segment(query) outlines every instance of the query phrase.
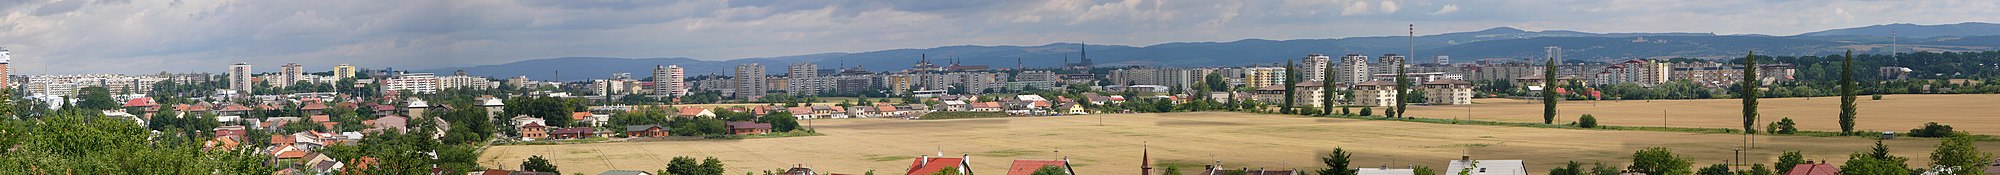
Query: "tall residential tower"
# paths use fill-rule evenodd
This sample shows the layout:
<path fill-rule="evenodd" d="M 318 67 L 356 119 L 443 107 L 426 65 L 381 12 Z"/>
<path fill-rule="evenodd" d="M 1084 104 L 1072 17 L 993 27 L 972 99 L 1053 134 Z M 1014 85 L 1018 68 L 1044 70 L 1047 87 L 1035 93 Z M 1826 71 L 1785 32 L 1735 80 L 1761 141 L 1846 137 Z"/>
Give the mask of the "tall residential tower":
<path fill-rule="evenodd" d="M 765 67 L 756 63 L 750 63 L 737 66 L 735 70 L 734 85 L 734 89 L 736 93 L 736 97 L 740 99 L 758 99 L 765 95 L 766 87 Z"/>
<path fill-rule="evenodd" d="M 241 94 L 253 94 L 252 90 L 252 72 L 252 65 L 243 62 L 239 62 L 229 67 L 229 89 Z"/>
<path fill-rule="evenodd" d="M 676 65 L 656 65 L 653 74 L 655 86 L 655 94 L 659 94 L 677 96 L 684 96 L 689 94 L 686 84 L 684 70 Z"/>

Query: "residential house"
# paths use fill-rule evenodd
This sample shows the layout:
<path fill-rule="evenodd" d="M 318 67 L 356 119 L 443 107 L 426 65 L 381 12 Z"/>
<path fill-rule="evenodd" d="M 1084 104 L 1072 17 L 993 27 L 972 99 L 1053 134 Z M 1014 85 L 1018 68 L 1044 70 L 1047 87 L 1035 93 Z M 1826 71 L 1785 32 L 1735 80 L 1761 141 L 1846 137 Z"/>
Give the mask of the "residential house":
<path fill-rule="evenodd" d="M 575 112 L 570 116 L 576 124 L 580 124 L 588 126 L 599 126 L 607 124 L 609 120 L 609 115 L 599 114 L 594 114 L 590 112 Z"/>
<path fill-rule="evenodd" d="M 318 102 L 310 102 L 300 107 L 301 112 L 307 115 L 317 115 L 324 114 L 324 111 L 331 107 Z"/>
<path fill-rule="evenodd" d="M 799 164 L 794 166 L 779 174 L 780 175 L 817 175 L 817 172 L 813 171 L 813 169 L 806 167 L 802 164 Z"/>
<path fill-rule="evenodd" d="M 553 139 L 577 139 L 595 137 L 596 132 L 594 128 L 590 127 L 572 127 L 566 128 L 558 129 L 550 133 Z"/>
<path fill-rule="evenodd" d="M 547 126 L 543 124 L 542 120 L 537 119 L 520 126 L 517 131 L 520 133 L 521 137 L 525 140 L 533 140 L 544 139 L 548 137 L 547 132 Z"/>
<path fill-rule="evenodd" d="M 1451 160 L 1446 170 L 1446 174 L 1459 174 L 1463 171 L 1470 175 L 1528 175 L 1528 171 L 1526 170 L 1522 160 L 1473 160 L 1468 156 L 1463 156 L 1458 160 Z M 1474 169 L 1467 169 L 1467 167 L 1477 167 Z"/>
<path fill-rule="evenodd" d="M 873 111 L 873 116 L 880 117 L 891 117 L 902 116 L 905 112 L 899 110 L 895 107 L 891 105 L 887 104 L 878 104 L 870 110 Z"/>
<path fill-rule="evenodd" d="M 1060 168 L 1063 172 L 1063 174 L 1071 175 L 1075 174 L 1067 158 L 1062 159 L 1064 160 L 1014 160 L 1008 171 L 1007 175 L 1033 175 L 1036 171 L 1041 169 L 1044 167 L 1055 167 Z"/>
<path fill-rule="evenodd" d="M 628 138 L 658 137 L 663 137 L 670 136 L 668 130 L 664 127 L 657 125 L 631 125 L 625 127 L 625 133 Z"/>
<path fill-rule="evenodd" d="M 822 118 L 814 113 L 812 107 L 805 107 L 792 107 L 786 108 L 786 111 L 798 120 L 803 120 L 815 118 Z"/>
<path fill-rule="evenodd" d="M 972 103 L 971 106 L 970 111 L 979 112 L 1000 112 L 1004 110 L 1003 106 L 996 102 L 980 102 L 978 103 Z"/>
<path fill-rule="evenodd" d="M 959 158 L 946 158 L 941 156 L 933 157 L 926 155 L 914 160 L 906 172 L 906 175 L 929 175 L 948 168 L 956 170 L 956 174 L 972 174 L 969 159 L 969 155 L 963 155 Z"/>
<path fill-rule="evenodd" d="M 1073 103 L 1069 103 L 1064 105 L 1065 106 L 1064 113 L 1071 115 L 1084 115 L 1089 114 L 1089 111 L 1083 107 L 1079 104 Z"/>
<path fill-rule="evenodd" d="M 677 117 L 691 118 L 694 117 L 705 117 L 712 118 L 717 115 L 712 110 L 704 108 L 696 107 L 683 107 L 677 109 Z"/>
<path fill-rule="evenodd" d="M 363 121 L 363 123 L 371 127 L 370 128 L 362 130 L 362 132 L 380 132 L 392 130 L 399 134 L 406 133 L 410 130 L 407 128 L 408 118 L 400 116 L 391 115 L 372 120 Z"/>
<path fill-rule="evenodd" d="M 952 101 L 942 101 L 938 108 L 944 111 L 949 111 L 953 112 L 960 111 L 964 111 L 969 110 L 970 106 L 967 102 L 954 100 Z"/>
<path fill-rule="evenodd" d="M 727 122 L 726 127 L 731 134 L 741 135 L 760 134 L 766 134 L 772 131 L 772 126 L 767 123 L 743 122 Z"/>
<path fill-rule="evenodd" d="M 1252 170 L 1254 169 L 1243 168 L 1234 170 L 1222 168 L 1220 160 L 1215 162 L 1217 163 L 1208 166 L 1201 172 L 1196 175 L 1301 175 L 1299 171 L 1295 170 L 1273 170 L 1261 168 Z"/>
<path fill-rule="evenodd" d="M 244 126 L 223 126 L 212 129 L 216 137 L 233 137 L 240 138 L 244 137 L 247 131 Z"/>
<path fill-rule="evenodd" d="M 1808 161 L 1804 164 L 1798 164 L 1791 168 L 1786 174 L 1789 175 L 1839 175 L 1839 167 L 1836 165 L 1827 164 L 1826 162 L 1820 162 Z"/>
<path fill-rule="evenodd" d="M 650 172 L 637 170 L 608 170 L 597 174 L 600 175 L 654 175 Z"/>

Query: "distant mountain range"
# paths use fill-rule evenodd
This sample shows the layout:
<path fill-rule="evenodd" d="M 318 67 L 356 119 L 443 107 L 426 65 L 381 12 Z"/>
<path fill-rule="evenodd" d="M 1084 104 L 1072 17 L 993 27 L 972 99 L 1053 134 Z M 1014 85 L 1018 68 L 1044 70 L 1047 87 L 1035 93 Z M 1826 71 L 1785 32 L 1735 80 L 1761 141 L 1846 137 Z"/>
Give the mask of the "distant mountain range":
<path fill-rule="evenodd" d="M 783 74 L 787 64 L 803 62 L 816 63 L 823 69 L 858 66 L 870 71 L 893 71 L 908 68 L 922 57 L 935 64 L 987 65 L 994 68 L 1049 68 L 1080 60 L 1079 49 L 1087 49 L 1088 57 L 1100 67 L 1115 66 L 1160 66 L 1177 67 L 1236 66 L 1256 64 L 1281 64 L 1286 60 L 1313 54 L 1342 55 L 1351 53 L 1378 57 L 1384 54 L 1409 54 L 1412 40 L 1403 36 L 1376 36 L 1332 39 L 1309 39 L 1277 40 L 1249 39 L 1226 42 L 1178 42 L 1146 46 L 1090 45 L 1075 43 L 1057 43 L 1035 46 L 949 46 L 921 49 L 898 49 L 851 53 L 828 53 L 760 58 L 748 58 L 714 61 L 685 58 L 627 58 L 571 57 L 528 60 L 504 64 L 419 70 L 415 72 L 447 73 L 462 69 L 476 75 L 495 77 L 527 76 L 539 80 L 576 80 L 607 77 L 615 73 L 634 73 L 633 77 L 646 78 L 655 65 L 677 65 L 687 68 L 688 75 L 728 74 L 738 64 L 755 63 L 764 65 L 770 74 Z M 1520 61 L 1543 56 L 1544 46 L 1562 47 L 1566 60 L 1614 60 L 1648 58 L 1718 58 L 1741 57 L 1744 51 L 1754 49 L 1761 55 L 1829 55 L 1853 49 L 1861 53 L 1887 53 L 1892 30 L 1901 51 L 1990 51 L 2000 47 L 2000 24 L 1991 23 L 1961 23 L 1937 25 L 1893 24 L 1829 30 L 1789 36 L 1747 35 L 1718 35 L 1710 33 L 1595 33 L 1557 30 L 1527 31 L 1505 27 L 1477 31 L 1418 36 L 1413 43 L 1418 56 L 1412 63 L 1430 63 L 1434 55 L 1447 55 L 1457 62 L 1481 61 Z"/>

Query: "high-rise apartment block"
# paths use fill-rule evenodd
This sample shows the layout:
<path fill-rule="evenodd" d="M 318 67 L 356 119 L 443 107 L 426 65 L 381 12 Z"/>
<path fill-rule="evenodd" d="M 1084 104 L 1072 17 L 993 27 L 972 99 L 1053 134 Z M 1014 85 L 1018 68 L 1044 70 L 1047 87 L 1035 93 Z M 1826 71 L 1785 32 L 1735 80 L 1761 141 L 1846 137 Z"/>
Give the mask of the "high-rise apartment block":
<path fill-rule="evenodd" d="M 818 69 L 817 65 L 810 63 L 796 63 L 788 66 L 786 92 L 797 95 L 806 95 L 817 94 L 823 90 L 822 82 L 818 75 Z"/>
<path fill-rule="evenodd" d="M 689 88 L 685 80 L 686 76 L 684 70 L 676 65 L 656 65 L 653 74 L 655 86 L 654 88 L 655 94 L 659 94 L 677 96 L 684 96 L 689 94 Z"/>
<path fill-rule="evenodd" d="M 750 63 L 737 66 L 735 70 L 734 84 L 737 98 L 744 99 L 758 99 L 764 96 L 767 89 L 766 84 L 766 79 L 765 75 L 766 69 L 762 65 L 755 63 Z"/>
<path fill-rule="evenodd" d="M 342 79 L 355 78 L 356 67 L 346 64 L 342 64 L 335 67 L 333 72 L 336 79 Z"/>
<path fill-rule="evenodd" d="M 1408 68 L 1407 60 L 1404 56 L 1393 54 L 1385 54 L 1384 56 L 1380 57 L 1377 63 L 1373 69 L 1371 74 L 1395 74 L 1399 68 Z"/>
<path fill-rule="evenodd" d="M 229 67 L 229 89 L 241 94 L 253 94 L 252 83 L 253 79 L 252 65 L 240 62 Z"/>
<path fill-rule="evenodd" d="M 303 66 L 295 63 L 288 63 L 281 66 L 281 70 L 279 76 L 277 85 L 280 87 L 289 87 L 297 82 L 305 79 L 304 74 Z"/>
<path fill-rule="evenodd" d="M 1300 66 L 1303 79 L 1304 80 L 1299 82 L 1316 81 L 1326 81 L 1326 72 L 1330 68 L 1328 64 L 1332 62 L 1331 57 L 1320 54 L 1311 54 L 1303 58 L 1302 63 L 1304 64 Z"/>
<path fill-rule="evenodd" d="M 1372 73 L 1371 68 L 1369 65 L 1369 59 L 1367 56 L 1358 54 L 1347 54 L 1341 58 L 1341 63 L 1337 75 L 1336 81 L 1340 83 L 1354 84 L 1366 81 L 1369 81 Z"/>

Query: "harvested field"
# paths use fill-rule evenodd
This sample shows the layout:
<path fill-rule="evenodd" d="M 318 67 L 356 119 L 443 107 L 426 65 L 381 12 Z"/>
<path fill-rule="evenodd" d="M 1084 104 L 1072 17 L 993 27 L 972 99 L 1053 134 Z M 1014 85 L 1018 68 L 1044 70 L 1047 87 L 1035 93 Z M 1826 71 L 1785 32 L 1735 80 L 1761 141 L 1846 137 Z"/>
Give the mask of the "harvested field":
<path fill-rule="evenodd" d="M 1001 173 L 1016 159 L 1052 160 L 1068 157 L 1081 174 L 1137 174 L 1142 150 L 1148 144 L 1157 169 L 1173 164 L 1190 173 L 1218 160 L 1227 168 L 1310 169 L 1323 168 L 1317 157 L 1339 146 L 1353 152 L 1356 167 L 1424 165 L 1443 170 L 1446 162 L 1468 152 L 1476 159 L 1525 159 L 1532 174 L 1541 174 L 1565 161 L 1602 162 L 1623 167 L 1632 152 L 1647 147 L 1668 147 L 1696 162 L 1697 167 L 1721 162 L 1733 158 L 1731 150 L 1743 141 L 1742 135 L 1631 131 L 1615 131 L 1435 124 L 1236 113 L 1189 113 L 1105 115 L 1101 126 L 1096 115 L 1083 116 L 938 120 L 851 119 L 814 121 L 816 126 L 825 136 L 732 140 L 640 142 L 557 145 L 518 145 L 489 147 L 480 162 L 488 167 L 515 167 L 530 155 L 544 155 L 566 172 L 590 174 L 612 169 L 659 170 L 674 156 L 717 157 L 725 162 L 729 173 L 758 172 L 804 164 L 823 172 L 859 174 L 872 170 L 882 174 L 902 174 L 912 159 L 925 155 L 971 156 L 975 172 Z M 1761 136 L 1755 139 L 1760 147 L 1750 150 L 1748 158 L 1757 162 L 1774 162 L 1782 150 L 1803 150 L 1807 159 L 1843 162 L 1849 153 L 1864 151 L 1874 143 L 1869 139 L 1848 137 Z M 1894 154 L 1911 158 L 1911 165 L 1924 165 L 1936 139 L 1898 139 L 1887 141 Z M 1979 146 L 1986 151 L 2000 150 L 2000 142 L 1982 142 Z"/>
<path fill-rule="evenodd" d="M 1966 94 L 1962 95 L 1886 95 L 1883 100 L 1870 100 L 1868 96 L 1859 96 L 1856 130 L 1907 132 L 1927 122 L 1937 122 L 1952 126 L 1957 130 L 1986 135 L 2000 135 L 2000 113 L 1990 112 L 2000 105 L 2000 95 L 1988 94 Z M 1574 122 L 1582 114 L 1591 114 L 1605 125 L 1722 128 L 1741 128 L 1741 99 L 1707 99 L 1702 100 L 1681 100 L 1565 101 L 1558 104 L 1558 123 Z M 1801 130 L 1824 131 L 1839 131 L 1838 119 L 1840 99 L 1836 96 L 1807 98 L 1767 98 L 1759 99 L 1762 122 L 1758 122 L 1757 129 L 1762 130 L 1764 125 L 1788 117 L 1794 119 Z M 1476 99 L 1474 105 L 1432 106 L 1414 106 L 1409 109 L 1410 116 L 1426 118 L 1465 118 L 1470 108 L 1470 117 L 1476 120 L 1491 120 L 1515 122 L 1542 122 L 1542 104 L 1537 100 L 1489 99 Z"/>

